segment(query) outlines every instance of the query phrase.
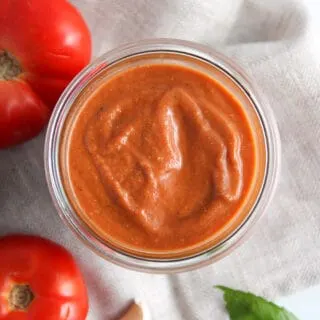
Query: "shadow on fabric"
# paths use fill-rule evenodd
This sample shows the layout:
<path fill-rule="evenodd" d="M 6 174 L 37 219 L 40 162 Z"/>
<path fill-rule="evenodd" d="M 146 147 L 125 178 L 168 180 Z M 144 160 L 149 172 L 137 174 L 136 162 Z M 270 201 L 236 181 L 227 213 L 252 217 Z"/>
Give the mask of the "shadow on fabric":
<path fill-rule="evenodd" d="M 274 1 L 276 0 L 262 2 L 254 0 L 245 0 L 239 8 L 236 20 L 235 21 L 226 40 L 226 44 L 234 45 L 234 44 L 258 42 L 274 42 L 286 40 L 293 40 L 301 37 L 307 29 L 308 15 L 304 6 L 298 1 L 286 0 Z"/>

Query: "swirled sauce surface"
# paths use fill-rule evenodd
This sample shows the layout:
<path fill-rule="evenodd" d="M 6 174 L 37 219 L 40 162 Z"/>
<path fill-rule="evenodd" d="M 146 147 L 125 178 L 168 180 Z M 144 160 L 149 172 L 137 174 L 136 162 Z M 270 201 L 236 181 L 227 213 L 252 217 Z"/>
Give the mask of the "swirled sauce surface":
<path fill-rule="evenodd" d="M 250 126 L 242 106 L 228 91 L 217 82 L 204 74 L 182 66 L 160 64 L 133 68 L 118 74 L 99 86 L 83 104 L 72 128 L 68 145 L 68 174 L 72 188 L 72 200 L 80 208 L 81 214 L 101 236 L 143 250 L 174 250 L 192 246 L 209 238 L 226 225 L 238 212 L 249 189 L 255 168 L 255 149 Z"/>

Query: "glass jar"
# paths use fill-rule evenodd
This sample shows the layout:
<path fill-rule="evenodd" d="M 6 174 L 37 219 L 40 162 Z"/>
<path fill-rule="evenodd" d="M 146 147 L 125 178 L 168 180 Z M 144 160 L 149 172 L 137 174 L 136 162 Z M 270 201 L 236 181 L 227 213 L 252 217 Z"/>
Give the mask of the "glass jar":
<path fill-rule="evenodd" d="M 280 141 L 276 123 L 272 111 L 257 89 L 253 81 L 248 78 L 242 69 L 229 59 L 210 48 L 192 42 L 170 39 L 156 39 L 138 42 L 120 47 L 109 52 L 94 61 L 77 76 L 69 85 L 60 98 L 53 112 L 47 131 L 45 146 L 45 166 L 47 182 L 53 201 L 60 216 L 82 241 L 102 257 L 121 266 L 141 271 L 152 272 L 174 272 L 190 270 L 213 262 L 229 254 L 235 247 L 239 245 L 252 228 L 255 223 L 266 210 L 275 190 L 280 164 Z M 146 256 L 128 252 L 114 246 L 102 239 L 92 227 L 78 214 L 69 201 L 62 179 L 61 150 L 62 136 L 72 124 L 69 118 L 74 103 L 90 84 L 106 75 L 111 76 L 133 66 L 140 65 L 145 63 L 163 63 L 177 64 L 196 69 L 217 80 L 240 101 L 248 116 L 255 132 L 258 151 L 261 155 L 257 164 L 259 168 L 256 184 L 250 195 L 250 199 L 246 204 L 246 214 L 239 217 L 220 236 L 219 240 L 190 252 L 174 257 Z"/>

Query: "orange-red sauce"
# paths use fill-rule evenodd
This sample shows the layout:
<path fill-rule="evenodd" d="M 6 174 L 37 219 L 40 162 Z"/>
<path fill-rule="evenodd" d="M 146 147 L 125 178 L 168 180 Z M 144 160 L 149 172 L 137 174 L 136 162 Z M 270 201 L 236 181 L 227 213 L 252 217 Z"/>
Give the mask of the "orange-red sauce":
<path fill-rule="evenodd" d="M 256 153 L 251 127 L 242 106 L 222 85 L 204 74 L 182 66 L 162 64 L 131 68 L 113 77 L 99 86 L 83 103 L 71 130 L 67 149 L 68 159 L 67 164 L 68 178 L 72 187 L 68 192 L 69 198 L 78 209 L 79 213 L 103 238 L 143 250 L 172 250 L 183 249 L 205 241 L 221 230 L 238 212 L 249 190 L 255 172 Z"/>

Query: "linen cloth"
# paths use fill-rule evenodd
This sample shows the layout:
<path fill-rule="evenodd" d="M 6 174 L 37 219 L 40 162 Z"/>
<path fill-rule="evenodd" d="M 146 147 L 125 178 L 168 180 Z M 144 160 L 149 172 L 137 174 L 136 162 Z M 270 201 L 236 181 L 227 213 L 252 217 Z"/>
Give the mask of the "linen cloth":
<path fill-rule="evenodd" d="M 49 238 L 67 247 L 75 256 L 84 274 L 89 289 L 90 299 L 89 320 L 99 320 L 114 319 L 132 298 L 138 298 L 146 302 L 154 319 L 190 320 L 227 319 L 220 296 L 212 285 L 223 284 L 270 297 L 285 295 L 320 282 L 320 202 L 319 198 L 320 180 L 320 45 L 319 39 L 320 1 L 268 0 L 108 0 L 72 0 L 86 18 L 93 36 L 94 55 L 97 56 L 123 43 L 145 38 L 170 37 L 199 42 L 213 47 L 237 61 L 254 80 L 268 100 L 276 116 L 282 142 L 282 169 L 278 188 L 271 207 L 256 226 L 252 236 L 239 248 L 230 255 L 219 262 L 196 271 L 173 275 L 155 275 L 139 273 L 121 268 L 105 261 L 86 248 L 60 220 L 53 206 L 46 185 L 43 164 L 44 134 L 30 142 L 0 153 L 0 235 L 13 232 L 33 233 Z"/>

